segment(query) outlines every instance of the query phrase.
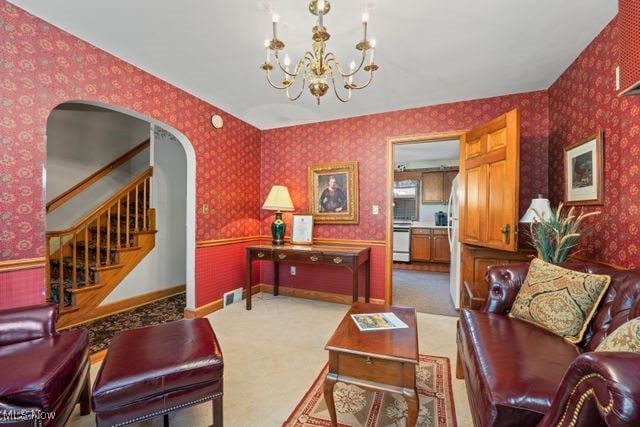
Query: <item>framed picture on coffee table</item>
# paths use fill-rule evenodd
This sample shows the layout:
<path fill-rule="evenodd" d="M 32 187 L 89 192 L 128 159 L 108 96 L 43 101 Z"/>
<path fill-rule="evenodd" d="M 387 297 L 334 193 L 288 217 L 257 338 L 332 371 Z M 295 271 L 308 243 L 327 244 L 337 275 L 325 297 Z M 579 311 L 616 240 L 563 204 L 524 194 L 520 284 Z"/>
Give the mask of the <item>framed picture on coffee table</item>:
<path fill-rule="evenodd" d="M 333 163 L 313 164 L 308 166 L 308 179 L 310 212 L 313 216 L 316 223 L 325 224 L 357 224 L 359 220 L 358 207 L 358 163 L 354 161 Z"/>
<path fill-rule="evenodd" d="M 595 135 L 577 142 L 565 148 L 564 159 L 564 166 L 566 187 L 565 192 L 565 204 L 570 205 L 599 205 L 603 204 L 603 182 L 604 178 L 603 167 L 603 131 L 598 131 Z"/>

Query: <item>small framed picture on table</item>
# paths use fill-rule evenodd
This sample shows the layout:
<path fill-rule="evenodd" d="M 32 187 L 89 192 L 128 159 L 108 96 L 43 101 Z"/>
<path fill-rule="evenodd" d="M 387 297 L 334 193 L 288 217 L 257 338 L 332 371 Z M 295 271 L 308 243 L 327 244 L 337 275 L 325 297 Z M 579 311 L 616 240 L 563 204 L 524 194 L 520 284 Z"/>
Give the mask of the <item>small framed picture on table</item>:
<path fill-rule="evenodd" d="M 307 214 L 293 214 L 292 217 L 292 226 L 291 243 L 294 245 L 312 245 L 313 225 L 313 215 Z"/>

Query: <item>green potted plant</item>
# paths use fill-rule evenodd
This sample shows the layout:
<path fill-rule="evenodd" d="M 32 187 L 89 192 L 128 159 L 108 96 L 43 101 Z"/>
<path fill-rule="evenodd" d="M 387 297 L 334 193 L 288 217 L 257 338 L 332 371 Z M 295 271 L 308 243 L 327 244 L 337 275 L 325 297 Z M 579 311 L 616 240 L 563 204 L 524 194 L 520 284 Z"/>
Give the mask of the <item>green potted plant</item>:
<path fill-rule="evenodd" d="M 551 209 L 551 215 L 544 215 L 532 208 L 538 218 L 530 223 L 528 235 L 531 244 L 537 251 L 537 257 L 547 262 L 557 264 L 565 261 L 573 247 L 577 246 L 581 233 L 582 222 L 587 218 L 599 214 L 599 211 L 589 212 L 581 212 L 577 215 L 574 207 L 571 207 L 567 212 L 564 208 L 564 206 L 561 202 L 556 209 Z"/>

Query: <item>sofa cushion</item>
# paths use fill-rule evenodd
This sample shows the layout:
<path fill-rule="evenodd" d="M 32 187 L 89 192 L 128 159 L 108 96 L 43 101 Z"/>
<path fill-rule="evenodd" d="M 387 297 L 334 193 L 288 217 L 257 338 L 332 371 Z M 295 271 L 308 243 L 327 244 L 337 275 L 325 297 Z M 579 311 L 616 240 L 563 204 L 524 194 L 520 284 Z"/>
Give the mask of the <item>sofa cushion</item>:
<path fill-rule="evenodd" d="M 530 322 L 547 329 L 573 343 L 577 343 L 581 341 L 591 319 L 611 280 L 610 276 L 589 274 L 563 268 L 543 261 L 539 259 L 533 259 L 524 282 L 517 295 L 509 316 Z"/>
<path fill-rule="evenodd" d="M 4 346 L 0 346 L 0 357 L 2 364 L 0 371 L 0 400 L 12 404 L 26 406 L 35 406 L 46 411 L 52 409 L 60 397 L 65 395 L 68 388 L 74 386 L 73 380 L 85 366 L 84 359 L 88 359 L 88 334 L 85 329 L 64 332 L 47 338 L 42 338 Z"/>
<path fill-rule="evenodd" d="M 458 338 L 460 355 L 465 362 L 465 377 L 471 406 L 475 408 L 474 416 L 483 418 L 474 420 L 476 425 L 504 425 L 535 426 L 549 408 L 566 369 L 580 353 L 579 348 L 556 335 L 530 323 L 499 314 L 487 313 L 464 309 L 459 320 Z"/>
<path fill-rule="evenodd" d="M 640 352 L 640 318 L 634 318 L 619 327 L 610 335 L 605 338 L 595 350 L 596 351 L 613 351 L 636 352 Z"/>

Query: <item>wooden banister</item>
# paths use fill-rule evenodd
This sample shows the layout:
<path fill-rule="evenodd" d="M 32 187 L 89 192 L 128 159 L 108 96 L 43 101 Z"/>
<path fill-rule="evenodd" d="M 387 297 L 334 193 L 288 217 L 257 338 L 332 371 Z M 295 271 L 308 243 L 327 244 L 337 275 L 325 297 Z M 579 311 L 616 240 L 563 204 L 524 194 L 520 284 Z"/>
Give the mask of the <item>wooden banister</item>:
<path fill-rule="evenodd" d="M 153 168 L 151 166 L 137 177 L 132 180 L 128 185 L 124 187 L 117 193 L 81 219 L 77 221 L 75 225 L 63 230 L 47 231 L 46 235 L 63 234 L 69 233 L 81 227 L 92 220 L 100 213 L 107 210 L 106 209 L 110 206 L 136 188 L 136 186 L 141 181 L 153 175 Z"/>
<path fill-rule="evenodd" d="M 46 208 L 47 213 L 51 212 L 79 193 L 93 184 L 150 146 L 150 139 L 146 140 L 129 151 L 111 162 L 80 182 L 47 203 Z"/>
<path fill-rule="evenodd" d="M 51 292 L 55 291 L 60 310 L 74 306 L 74 294 L 79 288 L 98 284 L 97 277 L 100 267 L 107 268 L 112 265 L 118 265 L 118 252 L 135 246 L 138 232 L 151 232 L 150 226 L 155 226 L 155 212 L 149 206 L 149 200 L 151 180 L 154 167 L 150 167 L 90 213 L 65 230 L 46 232 L 47 284 L 47 298 L 51 299 Z M 58 270 L 55 276 L 57 283 L 52 285 L 51 269 L 56 262 Z M 118 234 L 112 243 L 112 230 Z M 65 301 L 65 294 L 70 295 L 71 301 Z M 82 255 L 77 253 L 82 249 Z M 90 240 L 90 233 L 94 236 Z"/>

